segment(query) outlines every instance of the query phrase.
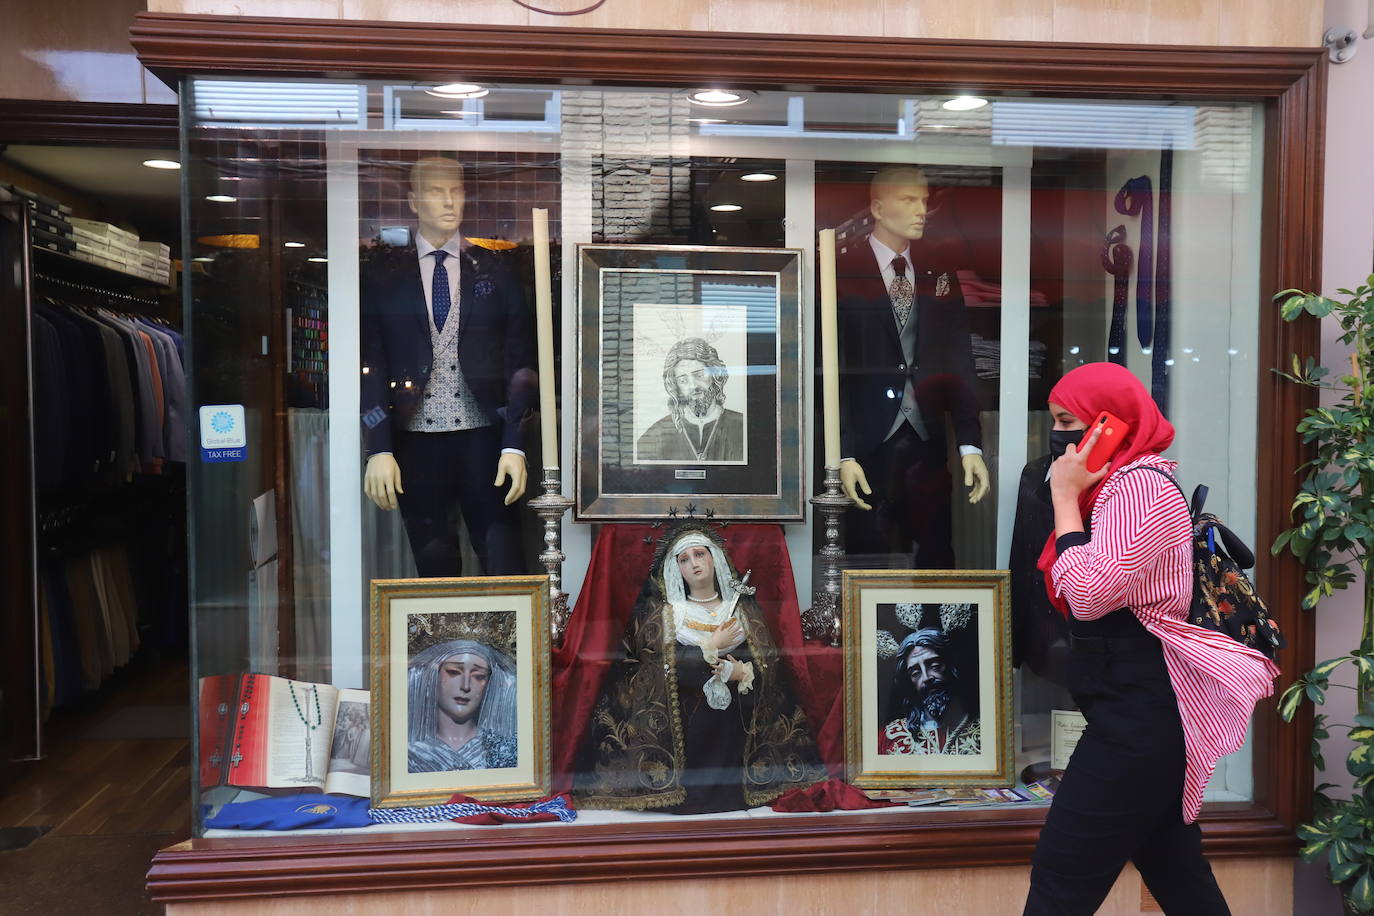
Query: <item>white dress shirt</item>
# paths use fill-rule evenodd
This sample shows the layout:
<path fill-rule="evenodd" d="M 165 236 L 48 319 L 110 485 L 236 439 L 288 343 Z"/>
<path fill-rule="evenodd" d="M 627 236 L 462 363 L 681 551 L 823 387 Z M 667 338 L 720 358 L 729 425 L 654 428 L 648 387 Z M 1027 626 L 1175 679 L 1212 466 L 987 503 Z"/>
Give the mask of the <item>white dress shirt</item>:
<path fill-rule="evenodd" d="M 446 321 L 459 321 L 459 289 L 461 262 L 460 261 L 462 236 L 456 232 L 441 248 L 449 255 L 445 260 L 445 268 L 448 277 L 451 309 Z M 417 232 L 416 237 L 416 247 L 425 300 L 431 326 L 434 322 L 433 311 L 433 281 L 436 259 L 430 255 L 437 249 Z"/>

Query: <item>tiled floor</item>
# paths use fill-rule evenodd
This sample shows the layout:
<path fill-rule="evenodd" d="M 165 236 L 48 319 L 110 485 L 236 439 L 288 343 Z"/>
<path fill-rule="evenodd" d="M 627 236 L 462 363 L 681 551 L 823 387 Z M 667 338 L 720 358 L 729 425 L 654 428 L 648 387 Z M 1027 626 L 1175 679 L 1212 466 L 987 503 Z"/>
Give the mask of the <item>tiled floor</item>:
<path fill-rule="evenodd" d="M 155 851 L 189 837 L 191 812 L 189 744 L 188 677 L 184 661 L 147 664 L 121 674 L 80 708 L 57 712 L 48 726 L 46 759 L 33 763 L 15 783 L 0 792 L 0 827 L 44 826 L 51 829 L 24 849 L 0 853 L 0 911 L 6 914 L 51 913 L 136 914 L 161 912 L 145 896 L 142 881 Z"/>

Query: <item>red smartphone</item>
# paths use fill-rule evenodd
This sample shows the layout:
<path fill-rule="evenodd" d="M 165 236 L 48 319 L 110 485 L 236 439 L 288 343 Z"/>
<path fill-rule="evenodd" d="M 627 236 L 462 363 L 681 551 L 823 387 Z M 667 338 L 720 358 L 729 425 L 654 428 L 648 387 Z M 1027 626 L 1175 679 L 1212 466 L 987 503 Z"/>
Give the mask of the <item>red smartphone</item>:
<path fill-rule="evenodd" d="M 1129 424 L 1106 411 L 1102 411 L 1083 435 L 1085 440 L 1090 437 L 1095 429 L 1101 428 L 1101 434 L 1086 459 L 1085 466 L 1089 472 L 1097 472 L 1110 461 L 1129 431 Z"/>

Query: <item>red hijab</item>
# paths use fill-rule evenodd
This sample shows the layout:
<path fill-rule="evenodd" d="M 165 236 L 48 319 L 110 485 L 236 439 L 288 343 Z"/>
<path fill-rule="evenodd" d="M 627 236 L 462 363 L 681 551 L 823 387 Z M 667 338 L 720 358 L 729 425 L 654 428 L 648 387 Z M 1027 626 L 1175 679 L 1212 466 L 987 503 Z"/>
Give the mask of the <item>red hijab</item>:
<path fill-rule="evenodd" d="M 1175 433 L 1173 425 L 1164 417 L 1142 383 L 1126 367 L 1113 363 L 1091 363 L 1079 367 L 1066 374 L 1049 393 L 1048 401 L 1066 409 L 1089 426 L 1104 409 L 1125 422 L 1131 427 L 1111 460 L 1111 473 L 1079 496 L 1079 507 L 1084 519 L 1088 518 L 1098 493 L 1116 471 L 1145 455 L 1160 453 L 1172 444 Z M 1051 531 L 1036 566 L 1043 572 L 1050 601 L 1067 617 L 1069 613 L 1067 603 L 1055 593 L 1050 570 L 1057 558 L 1055 533 Z"/>

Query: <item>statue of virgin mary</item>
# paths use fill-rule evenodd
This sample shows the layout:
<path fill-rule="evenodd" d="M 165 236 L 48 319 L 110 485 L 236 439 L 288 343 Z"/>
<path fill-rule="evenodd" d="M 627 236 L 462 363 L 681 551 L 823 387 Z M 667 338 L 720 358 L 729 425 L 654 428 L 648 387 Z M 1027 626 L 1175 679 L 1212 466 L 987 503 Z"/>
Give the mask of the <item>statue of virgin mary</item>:
<path fill-rule="evenodd" d="M 648 578 L 636 603 L 622 641 L 623 656 L 614 664 L 592 717 L 584 765 L 579 767 L 573 789 L 580 808 L 661 809 L 684 814 L 734 810 L 766 804 L 788 790 L 805 787 L 826 778 L 804 716 L 793 694 L 776 644 L 750 586 L 741 582 L 717 533 L 705 524 L 691 521 L 675 528 L 659 546 Z"/>

